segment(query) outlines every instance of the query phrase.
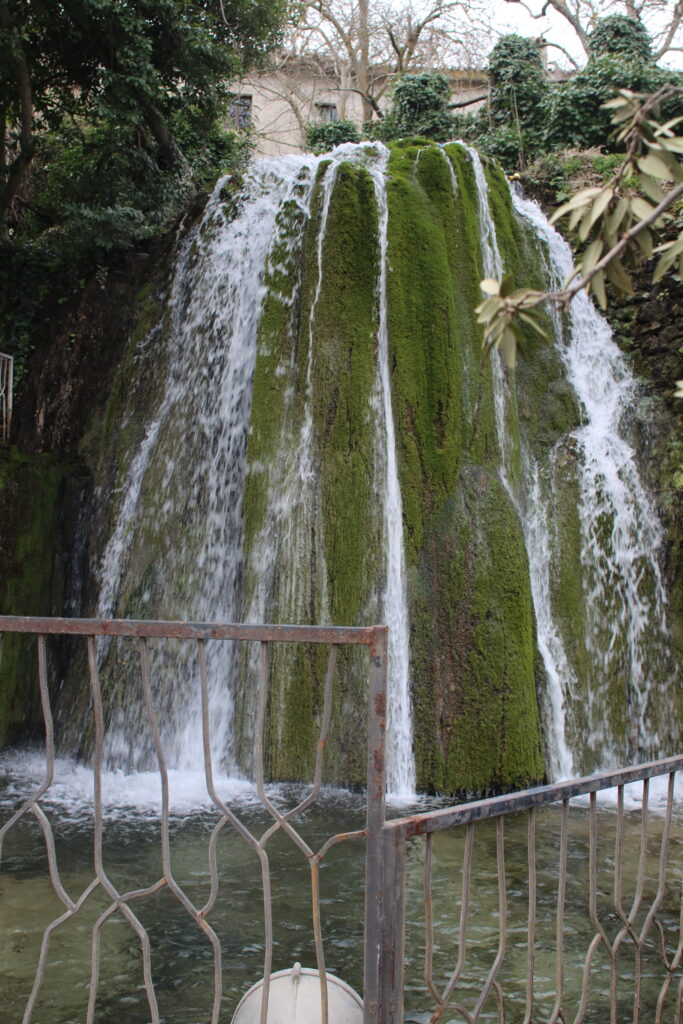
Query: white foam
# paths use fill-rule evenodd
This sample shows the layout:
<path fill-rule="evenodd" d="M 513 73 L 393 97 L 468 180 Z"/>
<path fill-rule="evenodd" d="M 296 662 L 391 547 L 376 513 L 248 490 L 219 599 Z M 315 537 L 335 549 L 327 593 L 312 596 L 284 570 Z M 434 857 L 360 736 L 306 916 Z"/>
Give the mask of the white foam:
<path fill-rule="evenodd" d="M 159 816 L 161 808 L 161 775 L 154 771 L 126 773 L 119 771 L 103 771 L 102 776 L 102 797 L 104 812 L 107 818 L 118 818 Z M 56 758 L 54 780 L 41 800 L 42 805 L 56 807 L 62 817 L 80 819 L 92 816 L 94 804 L 94 774 L 92 768 L 68 758 Z M 22 751 L 1 755 L 0 760 L 0 773 L 5 782 L 0 799 L 3 805 L 16 804 L 36 791 L 46 776 L 45 756 L 40 751 Z M 168 773 L 171 814 L 181 817 L 195 812 L 210 810 L 215 806 L 208 793 L 204 772 L 172 769 Z M 255 785 L 243 779 L 219 775 L 215 779 L 215 788 L 221 800 L 228 804 L 238 803 L 241 807 L 260 805 Z"/>
<path fill-rule="evenodd" d="M 664 814 L 667 806 L 669 778 L 667 774 L 650 779 L 648 790 L 648 808 L 651 813 L 658 814 Z M 643 782 L 630 783 L 624 787 L 624 810 L 631 812 L 642 810 Z M 601 808 L 616 810 L 618 805 L 618 787 L 598 791 L 597 802 Z M 673 807 L 675 815 L 679 817 L 683 815 L 683 775 L 679 772 L 675 778 L 674 786 Z M 589 795 L 573 799 L 571 803 L 583 806 L 589 803 Z"/>

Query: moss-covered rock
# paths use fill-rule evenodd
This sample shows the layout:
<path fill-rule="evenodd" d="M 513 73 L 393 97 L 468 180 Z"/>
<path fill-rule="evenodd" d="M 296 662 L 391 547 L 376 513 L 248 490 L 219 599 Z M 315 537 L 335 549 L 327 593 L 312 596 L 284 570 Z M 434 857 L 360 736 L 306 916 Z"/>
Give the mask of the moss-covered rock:
<path fill-rule="evenodd" d="M 82 496 L 84 481 L 79 481 L 77 467 L 48 455 L 22 455 L 15 449 L 0 449 L 0 615 L 47 616 L 64 613 L 69 591 L 81 566 L 77 565 L 79 553 L 75 537 L 79 502 Z M 0 640 L 0 747 L 29 730 L 39 729 L 42 720 L 37 687 L 37 656 L 34 638 L 6 632 Z"/>
<path fill-rule="evenodd" d="M 498 453 L 490 362 L 483 358 L 474 308 L 481 300 L 482 257 L 474 171 L 468 153 L 459 145 L 440 147 L 409 140 L 394 147 L 389 164 L 389 306 L 392 379 L 409 580 L 415 749 L 419 786 L 452 792 L 470 792 L 509 787 L 543 777 L 534 669 L 536 648 L 526 559 L 518 517 L 498 478 Z M 517 231 L 508 200 L 505 208 L 510 232 Z M 469 478 L 473 473 L 483 486 L 481 497 Z M 504 207 L 507 196 L 501 194 L 497 205 Z"/>
<path fill-rule="evenodd" d="M 377 619 L 378 576 L 382 575 L 381 538 L 382 514 L 376 498 L 376 427 L 373 412 L 376 378 L 377 283 L 377 210 L 372 180 L 366 169 L 351 163 L 320 166 L 310 202 L 310 217 L 304 224 L 299 206 L 282 212 L 279 228 L 282 252 L 269 260 L 279 280 L 269 288 L 261 319 L 253 389 L 244 513 L 244 612 L 247 617 L 276 621 L 366 624 Z M 276 778 L 299 778 L 311 773 L 326 664 L 324 650 L 288 647 L 272 651 L 267 750 L 269 773 Z M 327 778 L 333 781 L 362 782 L 365 774 L 364 752 L 366 667 L 356 651 L 340 651 Z M 254 719 L 253 689 L 248 686 L 237 693 L 240 761 L 247 760 Z M 247 674 L 256 668 L 246 659 Z"/>
<path fill-rule="evenodd" d="M 434 691 L 430 743 L 435 743 L 431 759 L 436 789 L 461 794 L 512 788 L 543 779 L 544 772 L 534 679 L 535 638 L 526 553 L 518 516 L 495 470 L 468 466 L 462 468 L 459 483 L 439 518 L 432 525 L 414 578 L 419 587 L 416 603 L 420 613 L 414 638 L 415 659 L 421 676 L 430 679 Z M 420 752 L 429 758 L 428 746 Z M 422 727 L 428 726 L 422 711 Z"/>

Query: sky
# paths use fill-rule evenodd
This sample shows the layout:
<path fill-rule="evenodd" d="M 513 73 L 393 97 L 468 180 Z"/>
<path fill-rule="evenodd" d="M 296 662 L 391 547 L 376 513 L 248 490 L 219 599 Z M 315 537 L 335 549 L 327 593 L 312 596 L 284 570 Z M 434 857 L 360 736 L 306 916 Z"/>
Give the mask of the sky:
<path fill-rule="evenodd" d="M 491 0 L 489 6 L 493 14 L 494 25 L 501 32 L 510 31 L 522 35 L 536 37 L 542 35 L 551 43 L 555 42 L 566 48 L 580 64 L 585 63 L 585 55 L 572 29 L 562 17 L 552 10 L 542 19 L 535 19 L 526 13 L 520 4 L 506 3 L 502 0 Z M 567 67 L 571 65 L 561 51 L 551 47 L 549 51 L 549 61 Z M 683 54 L 675 53 L 667 56 L 661 63 L 683 70 Z M 651 30 L 664 28 L 666 24 L 666 16 L 654 15 L 651 24 Z"/>

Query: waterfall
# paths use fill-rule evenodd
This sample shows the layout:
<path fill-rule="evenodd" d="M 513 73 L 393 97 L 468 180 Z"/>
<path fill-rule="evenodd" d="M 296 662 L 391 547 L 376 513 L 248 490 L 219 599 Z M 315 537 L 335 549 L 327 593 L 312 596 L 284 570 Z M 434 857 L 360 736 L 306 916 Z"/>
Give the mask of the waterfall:
<path fill-rule="evenodd" d="M 383 147 L 342 146 L 323 169 L 316 245 L 317 275 L 308 317 L 304 408 L 294 435 L 281 437 L 281 458 L 269 469 L 266 518 L 250 546 L 251 589 L 245 605 L 241 605 L 243 504 L 246 473 L 262 473 L 265 467 L 247 462 L 252 380 L 257 353 L 259 325 L 265 298 L 289 272 L 288 264 L 299 257 L 320 158 L 295 157 L 254 163 L 236 206 L 226 214 L 222 182 L 217 185 L 200 224 L 185 241 L 177 258 L 171 293 L 166 379 L 163 397 L 129 466 L 115 525 L 101 560 L 98 616 L 115 614 L 142 521 L 154 517 L 148 504 L 141 510 L 142 494 L 154 478 L 155 529 L 167 529 L 181 500 L 186 504 L 186 549 L 173 553 L 166 577 L 147 598 L 167 604 L 173 616 L 209 621 L 264 621 L 273 608 L 293 621 L 308 622 L 315 602 L 319 621 L 329 622 L 319 484 L 313 451 L 312 375 L 316 312 L 324 282 L 323 249 L 338 166 L 349 160 L 364 166 L 372 178 L 379 215 L 377 313 L 376 461 L 384 478 L 381 486 L 385 544 L 383 618 L 390 627 L 388 723 L 388 788 L 402 797 L 414 793 L 409 677 L 409 639 L 401 508 L 388 360 L 386 275 L 388 209 L 384 179 L 388 151 Z M 217 759 L 234 771 L 232 680 L 240 670 L 231 644 L 207 650 L 212 710 L 212 742 Z M 184 679 L 182 701 L 166 738 L 175 764 L 184 768 L 197 763 L 201 736 L 194 666 L 179 660 L 174 669 Z M 130 722 L 126 711 L 116 710 L 108 748 L 110 764 L 122 757 L 130 764 Z M 179 558 L 185 572 L 182 601 L 174 591 Z M 292 294 L 275 296 L 285 305 L 297 304 L 299 278 Z M 144 764 L 145 749 L 135 754 L 134 766 Z M 101 662 L 109 647 L 101 646 Z"/>
<path fill-rule="evenodd" d="M 501 456 L 501 476 L 505 487 L 520 517 L 529 564 L 530 582 L 536 623 L 538 647 L 542 658 L 547 680 L 545 698 L 542 708 L 545 719 L 545 735 L 549 771 L 554 779 L 567 778 L 573 774 L 573 760 L 566 736 L 566 700 L 575 688 L 575 677 L 552 612 L 550 597 L 550 569 L 553 551 L 551 528 L 548 518 L 549 510 L 541 480 L 541 470 L 529 447 L 522 439 L 520 455 L 522 471 L 520 485 L 514 487 L 512 463 L 514 457 L 509 436 L 509 427 L 514 395 L 509 387 L 501 354 L 495 351 L 491 353 L 497 435 Z M 488 187 L 479 155 L 472 147 L 465 147 L 470 156 L 475 174 L 480 221 L 482 258 L 485 277 L 500 279 L 504 271 L 488 197 Z"/>
<path fill-rule="evenodd" d="M 581 403 L 585 422 L 574 434 L 578 452 L 581 548 L 587 615 L 586 642 L 592 662 L 587 714 L 592 727 L 585 740 L 596 764 L 603 768 L 620 764 L 624 752 L 616 748 L 609 727 L 610 715 L 608 689 L 599 682 L 620 675 L 627 698 L 629 719 L 629 757 L 641 759 L 658 755 L 669 739 L 671 724 L 666 691 L 672 691 L 666 599 L 659 562 L 663 535 L 656 509 L 640 478 L 634 450 L 624 435 L 627 414 L 634 401 L 637 387 L 606 323 L 583 291 L 570 306 L 568 331 L 559 346 L 569 379 Z M 569 246 L 547 221 L 536 204 L 514 196 L 515 208 L 532 224 L 547 248 L 549 263 L 549 290 L 559 290 L 574 264 Z"/>
<path fill-rule="evenodd" d="M 379 213 L 380 263 L 378 286 L 379 314 L 378 337 L 378 354 L 385 441 L 385 472 L 384 506 L 386 561 L 386 582 L 384 600 L 384 621 L 389 627 L 389 649 L 388 654 L 389 692 L 387 732 L 387 788 L 393 796 L 405 798 L 415 794 L 415 771 L 412 747 L 412 729 L 409 686 L 410 674 L 409 632 L 405 558 L 403 538 L 403 515 L 398 473 L 389 363 L 388 312 L 387 306 L 388 230 L 389 214 L 386 187 L 386 169 L 389 152 L 382 146 L 379 159 L 370 168 L 373 180 Z"/>
<path fill-rule="evenodd" d="M 180 548 L 159 558 L 155 586 L 157 600 L 173 616 L 198 621 L 232 621 L 238 616 L 237 592 L 241 570 L 242 507 L 253 372 L 267 256 L 277 238 L 276 217 L 284 201 L 294 193 L 306 163 L 297 157 L 254 164 L 234 208 L 225 205 L 222 181 L 217 184 L 200 223 L 183 244 L 174 273 L 165 389 L 162 401 L 130 469 L 114 532 L 103 555 L 98 614 L 112 616 L 136 542 L 145 525 L 154 532 L 156 543 L 166 546 L 165 531 L 179 531 Z M 172 763 L 183 769 L 201 763 L 201 722 L 195 666 L 180 660 L 175 665 L 179 686 L 166 737 Z M 210 645 L 207 655 L 212 707 L 212 744 L 218 759 L 231 765 L 233 645 Z M 118 712 L 121 727 L 110 738 L 109 759 L 130 750 L 130 724 L 124 710 Z M 135 752 L 135 766 L 144 763 L 145 749 Z M 139 510 L 141 491 L 147 488 L 145 509 Z"/>
<path fill-rule="evenodd" d="M 602 320 L 583 296 L 566 317 L 553 314 L 557 345 L 507 371 L 499 354 L 482 363 L 473 311 L 482 275 L 499 278 L 517 251 L 552 287 L 567 274 L 570 252 L 535 207 L 509 194 L 470 147 L 404 142 L 389 150 L 380 144 L 346 145 L 323 157 L 297 156 L 256 162 L 236 197 L 219 182 L 202 217 L 177 247 L 164 315 L 129 347 L 124 372 L 143 367 L 103 433 L 97 531 L 97 615 L 137 618 L 390 625 L 386 789 L 403 800 L 421 786 L 463 793 L 535 782 L 545 771 L 557 778 L 664 751 L 676 735 L 664 585 L 658 564 L 663 531 L 640 479 L 624 413 L 636 387 Z M 319 713 L 321 662 L 316 652 L 273 649 L 265 747 L 274 779 L 305 778 Z M 254 718 L 255 652 L 231 643 L 207 645 L 213 752 L 224 773 L 249 774 Z M 198 669 L 190 645 L 149 645 L 169 764 L 184 769 L 201 763 Z M 134 739 L 142 710 L 133 685 L 136 663 L 116 640 L 98 646 L 107 713 L 109 766 L 143 770 L 153 761 L 148 743 Z M 365 667 L 351 651 L 340 656 L 328 765 L 330 780 L 362 782 L 366 767 L 356 737 L 363 731 Z M 536 424 L 551 381 L 558 415 L 546 432 Z M 65 699 L 63 721 L 71 720 L 77 743 L 83 701 Z"/>

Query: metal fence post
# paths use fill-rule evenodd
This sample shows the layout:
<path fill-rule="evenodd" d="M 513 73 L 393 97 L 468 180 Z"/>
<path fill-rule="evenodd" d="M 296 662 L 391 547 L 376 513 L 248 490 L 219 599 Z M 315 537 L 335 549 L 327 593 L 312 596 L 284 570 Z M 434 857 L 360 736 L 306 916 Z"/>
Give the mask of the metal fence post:
<path fill-rule="evenodd" d="M 383 828 L 385 816 L 385 754 L 388 640 L 388 629 L 377 629 L 375 639 L 369 650 L 370 659 L 368 695 L 368 741 L 366 878 L 364 956 L 364 1024 L 379 1024 L 382 925 L 383 849 Z"/>
<path fill-rule="evenodd" d="M 403 1024 L 404 1016 L 403 1000 L 404 990 L 404 935 L 405 913 L 405 867 L 406 847 L 405 834 L 401 829 L 384 831 L 382 847 L 383 854 L 382 915 L 382 926 L 380 946 L 380 981 L 378 1015 L 378 1024 Z"/>

